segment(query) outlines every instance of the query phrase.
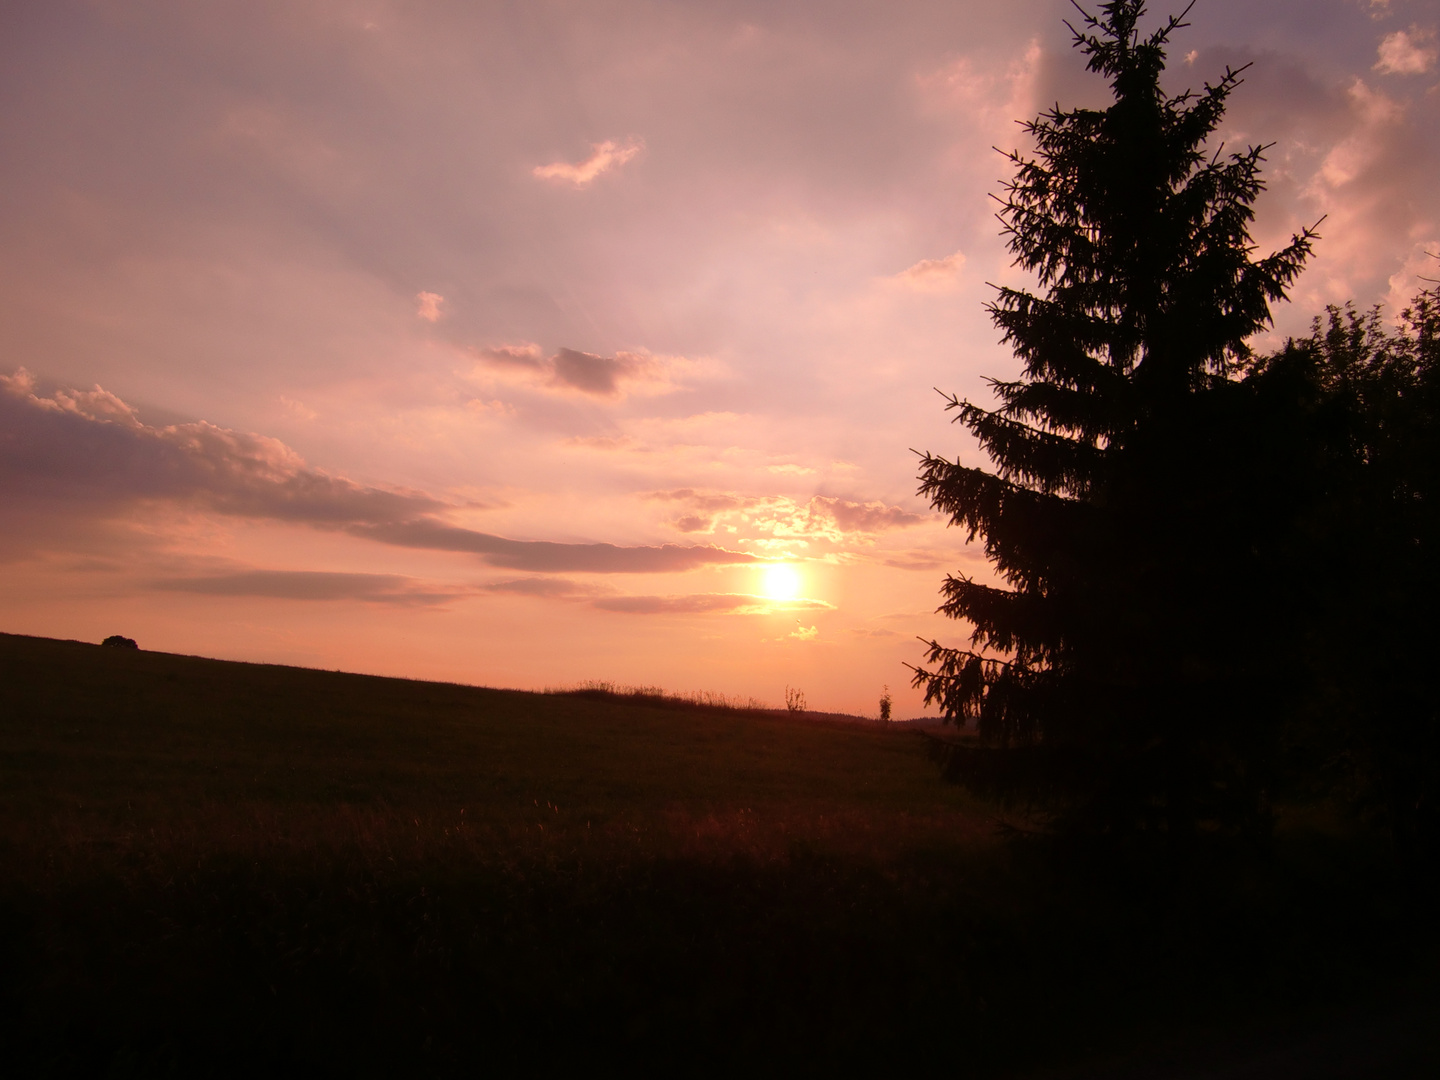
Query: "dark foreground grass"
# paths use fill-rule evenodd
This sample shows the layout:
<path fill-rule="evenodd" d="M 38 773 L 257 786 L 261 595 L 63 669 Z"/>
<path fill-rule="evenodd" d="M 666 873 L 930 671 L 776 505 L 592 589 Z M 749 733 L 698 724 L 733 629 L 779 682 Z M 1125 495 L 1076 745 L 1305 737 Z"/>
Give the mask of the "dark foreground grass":
<path fill-rule="evenodd" d="M 1105 1060 L 1142 1043 L 1190 1056 L 1283 1029 L 1387 1015 L 1432 991 L 1434 944 L 1425 891 L 1402 879 L 1381 843 L 1337 828 L 1290 829 L 1270 855 L 1157 879 L 1128 879 L 1084 858 L 1062 860 L 996 841 L 986 811 L 937 781 L 918 735 L 875 728 L 229 663 L 0 635 L 0 1035 L 17 1075 L 518 1075 L 613 1068 L 703 1074 L 944 1070 L 947 1075 L 1003 1075 Z M 1413 1033 L 1368 1075 L 1412 1075 L 1432 1048 Z"/>

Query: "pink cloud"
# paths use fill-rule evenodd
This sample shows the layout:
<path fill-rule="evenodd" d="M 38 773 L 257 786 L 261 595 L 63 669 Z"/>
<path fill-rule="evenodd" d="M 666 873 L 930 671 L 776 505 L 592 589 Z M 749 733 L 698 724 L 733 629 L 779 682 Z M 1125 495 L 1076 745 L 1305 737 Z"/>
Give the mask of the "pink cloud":
<path fill-rule="evenodd" d="M 895 276 L 893 280 L 913 290 L 927 292 L 950 291 L 958 286 L 960 273 L 965 263 L 965 255 L 960 251 L 943 258 L 921 260 Z"/>
<path fill-rule="evenodd" d="M 574 599 L 594 596 L 605 591 L 602 587 L 576 582 L 568 579 L 552 577 L 532 577 L 487 583 L 478 587 L 482 592 L 557 599 Z"/>
<path fill-rule="evenodd" d="M 1396 31 L 1385 36 L 1378 48 L 1378 59 L 1372 69 L 1384 74 L 1421 74 L 1429 70 L 1436 62 L 1438 49 L 1426 43 L 1435 41 L 1434 29 L 1426 30 L 1413 26 L 1408 30 Z"/>
<path fill-rule="evenodd" d="M 504 344 L 474 350 L 476 354 L 489 365 L 505 368 L 515 368 L 525 370 L 539 370 L 544 366 L 540 346 L 531 342 L 517 345 Z"/>
<path fill-rule="evenodd" d="M 689 533 L 713 531 L 720 523 L 732 523 L 747 533 L 794 539 L 817 538 L 839 543 L 845 539 L 845 534 L 872 534 L 921 524 L 931 517 L 878 501 L 864 501 L 817 495 L 802 503 L 785 496 L 747 496 L 731 492 L 706 492 L 683 488 L 649 493 L 646 499 L 679 503 L 689 511 L 671 523 L 678 531 Z"/>
<path fill-rule="evenodd" d="M 532 175 L 540 179 L 565 181 L 579 188 L 586 186 L 603 173 L 621 167 L 635 157 L 644 147 L 644 141 L 633 135 L 622 144 L 610 139 L 592 145 L 592 154 L 583 161 L 576 164 L 558 162 L 533 168 Z"/>
<path fill-rule="evenodd" d="M 674 376 L 677 369 L 691 366 L 681 358 L 660 358 L 623 351 L 611 356 L 604 356 L 564 347 L 548 358 L 543 357 L 538 345 L 526 343 L 518 345 L 501 345 L 472 350 L 488 369 L 519 376 L 544 390 L 563 393 L 579 393 L 590 397 L 618 399 L 631 392 L 662 394 L 679 388 Z"/>
<path fill-rule="evenodd" d="M 448 524 L 443 515 L 459 506 L 424 492 L 362 485 L 309 466 L 296 451 L 276 439 L 221 428 L 203 421 L 159 427 L 145 424 L 132 407 L 105 390 L 59 391 L 48 398 L 36 394 L 34 379 L 24 370 L 0 379 L 0 488 L 7 496 L 0 508 L 0 533 L 10 515 L 33 516 L 37 506 L 63 507 L 66 514 L 87 514 L 96 519 L 163 501 L 241 518 L 282 521 L 336 531 L 398 547 L 472 554 L 493 566 L 536 572 L 648 573 L 685 571 L 704 566 L 755 562 L 755 555 L 713 546 L 628 546 L 511 539 Z"/>
<path fill-rule="evenodd" d="M 417 317 L 432 323 L 437 321 L 442 317 L 441 306 L 446 298 L 442 295 L 426 291 L 422 291 L 415 296 L 418 304 Z"/>
<path fill-rule="evenodd" d="M 843 531 L 873 533 L 920 524 L 934 516 L 905 511 L 902 507 L 888 505 L 880 501 L 861 502 L 817 495 L 811 502 L 824 508 Z"/>
<path fill-rule="evenodd" d="M 446 603 L 469 593 L 468 589 L 422 583 L 404 575 L 321 571 L 245 570 L 229 573 L 163 578 L 150 582 L 151 587 L 165 591 L 187 592 L 210 596 L 251 597 L 307 601 L 329 601 L 346 600 L 395 605 L 433 605 Z"/>

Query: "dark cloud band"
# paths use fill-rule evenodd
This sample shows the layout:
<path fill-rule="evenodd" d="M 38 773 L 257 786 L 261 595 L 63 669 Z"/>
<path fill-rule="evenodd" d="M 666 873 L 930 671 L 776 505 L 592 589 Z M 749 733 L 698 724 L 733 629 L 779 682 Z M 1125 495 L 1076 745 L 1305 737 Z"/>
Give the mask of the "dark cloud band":
<path fill-rule="evenodd" d="M 33 380 L 23 372 L 0 379 L 0 492 L 7 496 L 9 515 L 28 505 L 38 514 L 60 505 L 67 515 L 88 514 L 98 518 L 147 501 L 173 501 L 245 518 L 280 520 L 325 529 L 340 529 L 359 537 L 401 547 L 473 554 L 495 567 L 532 572 L 643 573 L 680 572 L 706 566 L 756 562 L 755 556 L 710 545 L 623 546 L 514 540 L 450 525 L 436 516 L 450 505 L 423 492 L 397 491 L 366 486 L 310 468 L 292 449 L 275 439 L 228 430 L 203 422 L 157 427 L 144 424 L 127 404 L 105 391 L 62 391 L 49 398 L 36 395 Z"/>
<path fill-rule="evenodd" d="M 427 605 L 444 603 L 463 595 L 463 590 L 427 586 L 403 575 L 308 571 L 248 570 L 231 573 L 160 579 L 150 582 L 150 587 L 161 590 L 227 597 L 256 597 L 313 601 L 355 600 L 400 605 Z"/>
<path fill-rule="evenodd" d="M 519 541 L 452 526 L 431 520 L 415 520 L 390 524 L 354 524 L 347 528 L 352 534 L 403 547 L 477 554 L 492 566 L 535 572 L 643 573 L 683 572 L 704 566 L 757 562 L 756 556 L 712 546 L 676 546 L 624 547 L 606 543 L 572 544 L 543 541 Z"/>

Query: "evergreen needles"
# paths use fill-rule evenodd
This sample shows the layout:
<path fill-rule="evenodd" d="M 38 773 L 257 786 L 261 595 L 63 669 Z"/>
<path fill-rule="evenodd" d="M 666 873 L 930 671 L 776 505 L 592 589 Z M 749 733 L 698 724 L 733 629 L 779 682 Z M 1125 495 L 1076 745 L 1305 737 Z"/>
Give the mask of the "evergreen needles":
<path fill-rule="evenodd" d="M 1017 265 L 1035 274 L 1041 292 L 1001 287 L 989 313 L 1024 366 L 1019 381 L 992 383 L 1000 406 L 992 410 L 950 396 L 948 403 L 994 461 L 994 472 L 925 454 L 919 491 L 983 547 L 1006 588 L 948 576 L 941 611 L 974 626 L 969 650 L 931 642 L 913 681 L 949 718 L 978 728 L 980 746 L 957 746 L 948 760 L 952 776 L 1045 811 L 1065 827 L 1117 836 L 1153 831 L 1184 847 L 1202 826 L 1263 832 L 1275 736 L 1272 694 L 1286 679 L 1285 550 L 1294 519 L 1289 495 L 1266 487 L 1259 390 L 1241 377 L 1253 365 L 1246 339 L 1268 324 L 1271 308 L 1300 270 L 1317 234 L 1307 229 L 1281 251 L 1256 259 L 1249 232 L 1264 146 L 1227 154 L 1206 147 L 1242 74 L 1232 70 L 1200 93 L 1166 94 L 1160 84 L 1169 37 L 1185 23 L 1176 16 L 1146 38 L 1137 32 L 1143 0 L 1115 0 L 1071 30 L 1090 70 L 1108 79 L 1114 101 L 1105 111 L 1052 109 L 1025 126 L 1036 150 L 1007 154 L 1016 169 L 999 213 Z"/>

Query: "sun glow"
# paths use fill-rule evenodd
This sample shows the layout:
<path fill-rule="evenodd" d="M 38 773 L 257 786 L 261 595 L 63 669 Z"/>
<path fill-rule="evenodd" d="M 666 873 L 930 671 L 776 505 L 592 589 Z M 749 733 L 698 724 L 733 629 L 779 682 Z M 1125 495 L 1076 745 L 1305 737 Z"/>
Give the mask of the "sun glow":
<path fill-rule="evenodd" d="M 762 595 L 772 600 L 793 600 L 800 596 L 802 585 L 801 573 L 792 563 L 774 563 L 762 567 Z"/>

